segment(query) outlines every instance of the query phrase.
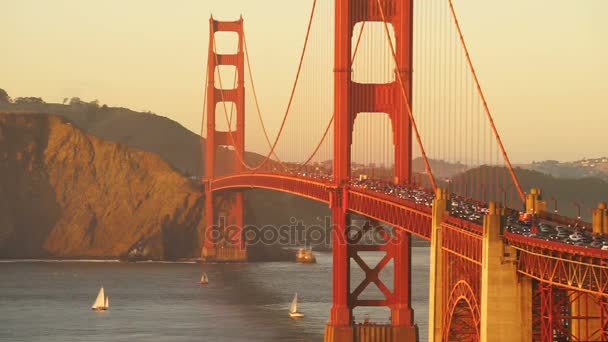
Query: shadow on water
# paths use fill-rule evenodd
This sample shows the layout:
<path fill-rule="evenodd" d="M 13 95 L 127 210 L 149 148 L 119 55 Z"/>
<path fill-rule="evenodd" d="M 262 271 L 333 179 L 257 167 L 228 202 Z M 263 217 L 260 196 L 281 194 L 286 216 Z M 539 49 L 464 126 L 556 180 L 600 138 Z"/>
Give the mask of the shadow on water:
<path fill-rule="evenodd" d="M 281 262 L 238 264 L 150 263 L 86 263 L 72 262 L 50 263 L 46 262 L 24 263 L 0 262 L 0 337 L 0 341 L 36 340 L 43 337 L 46 342 L 73 341 L 217 341 L 321 341 L 331 304 L 331 282 L 332 260 L 331 253 L 317 253 L 317 264 L 309 265 Z M 426 340 L 426 318 L 428 314 L 428 248 L 413 248 L 413 303 L 421 334 L 420 342 Z M 99 314 L 92 312 L 90 307 L 101 284 L 105 288 L 111 304 L 109 312 Z M 300 302 L 299 309 L 307 316 L 298 320 L 291 319 L 287 314 L 294 292 L 298 292 Z M 206 272 L 210 280 L 209 285 L 201 286 L 198 282 L 202 272 Z"/>

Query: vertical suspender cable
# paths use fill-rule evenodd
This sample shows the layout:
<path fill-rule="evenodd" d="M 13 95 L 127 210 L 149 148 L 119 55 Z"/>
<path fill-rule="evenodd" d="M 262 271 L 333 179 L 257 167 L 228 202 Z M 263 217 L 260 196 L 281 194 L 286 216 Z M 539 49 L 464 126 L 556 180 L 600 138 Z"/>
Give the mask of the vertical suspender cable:
<path fill-rule="evenodd" d="M 467 61 L 474 79 L 479 95 L 482 100 L 485 112 L 491 125 L 492 130 L 502 153 L 504 159 L 508 167 L 509 172 L 515 185 L 521 201 L 525 201 L 525 196 L 511 163 L 495 125 L 477 76 L 467 47 L 456 15 L 452 0 L 448 0 L 451 13 L 453 17 L 460 40 L 466 56 Z"/>
<path fill-rule="evenodd" d="M 422 154 L 426 170 L 429 176 L 429 179 L 433 190 L 435 193 L 437 189 L 437 185 L 428 161 L 422 142 L 418 129 L 417 125 L 413 116 L 410 103 L 403 84 L 403 80 L 400 73 L 398 71 L 396 74 L 398 77 L 403 99 L 406 105 L 406 109 L 412 124 L 413 129 Z M 394 49 L 391 40 L 385 16 L 384 11 L 381 5 L 380 0 L 377 0 L 378 7 L 384 23 L 384 27 L 387 39 L 389 40 L 389 44 L 391 48 L 391 52 L 397 68 L 399 67 Z"/>

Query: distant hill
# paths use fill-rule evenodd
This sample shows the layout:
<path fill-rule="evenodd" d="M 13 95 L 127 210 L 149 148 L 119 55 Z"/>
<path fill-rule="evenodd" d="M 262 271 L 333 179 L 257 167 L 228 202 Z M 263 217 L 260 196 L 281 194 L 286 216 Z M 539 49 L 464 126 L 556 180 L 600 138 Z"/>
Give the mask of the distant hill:
<path fill-rule="evenodd" d="M 608 181 L 608 157 L 604 157 L 600 158 L 586 159 L 568 162 L 561 162 L 554 160 L 549 160 L 519 165 L 521 168 L 533 170 L 552 175 L 556 177 L 565 178 L 575 178 L 596 177 Z"/>
<path fill-rule="evenodd" d="M 553 201 L 548 200 L 552 197 L 557 199 L 558 210 L 560 214 L 572 217 L 577 217 L 577 208 L 571 203 L 576 202 L 581 203 L 581 215 L 583 219 L 590 221 L 591 213 L 587 210 L 591 208 L 596 208 L 598 203 L 602 201 L 608 201 L 608 182 L 598 178 L 589 177 L 583 178 L 559 178 L 536 171 L 516 168 L 515 172 L 524 191 L 527 192 L 534 187 L 542 189 L 544 198 L 548 204 L 548 210 L 553 210 Z M 488 174 L 496 171 L 497 167 L 483 166 L 468 171 L 455 177 L 454 182 L 464 182 L 463 179 L 480 179 L 482 173 Z M 513 202 L 509 203 L 509 206 L 517 209 L 521 208 L 521 204 L 515 197 Z M 482 198 L 482 193 L 470 194 L 476 198 Z M 489 178 L 488 183 L 489 188 L 496 187 Z M 498 174 L 504 174 L 505 168 L 498 168 Z M 497 200 L 501 202 L 504 201 L 499 198 Z"/>
<path fill-rule="evenodd" d="M 101 106 L 94 102 L 88 103 L 73 99 L 68 105 L 31 100 L 12 103 L 0 101 L 0 110 L 9 111 L 19 111 L 49 113 L 64 117 L 82 129 L 97 136 L 156 153 L 185 175 L 198 175 L 200 168 L 204 166 L 205 154 L 203 150 L 201 159 L 200 137 L 176 122 L 165 117 L 151 113 L 136 112 L 126 108 Z M 218 151 L 218 172 L 222 173 L 232 160 L 231 152 L 226 149 Z M 258 163 L 263 157 L 253 153 L 247 153 L 245 157 L 247 161 L 253 164 Z"/>
<path fill-rule="evenodd" d="M 73 99 L 67 104 L 47 104 L 36 98 L 25 98 L 15 103 L 3 101 L 0 95 L 0 109 L 23 110 L 55 113 L 64 117 L 83 129 L 101 137 L 152 152 L 157 153 L 175 168 L 187 175 L 199 175 L 199 159 L 200 153 L 199 136 L 172 120 L 152 113 L 142 113 L 123 108 L 100 106 L 96 103 L 88 103 Z M 537 171 L 518 168 L 516 172 L 525 191 L 529 191 L 530 187 L 539 187 L 543 189 L 546 198 L 557 197 L 560 213 L 576 216 L 576 209 L 571 203 L 575 201 L 580 202 L 586 208 L 596 207 L 598 201 L 608 200 L 607 183 L 601 179 L 587 177 L 586 173 L 578 172 L 550 172 L 545 166 L 556 163 L 550 161 L 532 164 Z M 322 217 L 328 214 L 327 206 L 294 196 L 268 191 L 254 191 L 246 194 L 249 207 L 247 213 L 252 224 L 287 224 L 294 214 L 297 219 L 302 219 L 307 223 L 314 224 L 317 217 Z M 435 160 L 430 160 L 431 165 L 438 180 L 454 177 L 473 177 L 480 168 L 468 170 L 462 165 Z M 591 166 L 602 163 L 580 161 L 569 163 L 557 163 L 559 167 L 566 169 L 580 165 L 589 169 L 599 170 L 603 167 Z M 219 152 L 220 167 L 225 166 L 232 158 L 229 150 Z M 425 171 L 421 158 L 416 158 L 412 164 L 413 171 L 417 173 Z M 246 157 L 252 164 L 260 160 L 262 156 L 249 152 Z M 285 211 L 285 206 L 291 206 L 301 210 Z M 583 208 L 582 216 L 588 218 L 589 212 Z M 360 172 L 366 172 L 365 167 L 360 165 Z M 519 209 L 519 202 L 511 204 Z M 427 182 L 422 175 L 422 181 Z M 568 178 L 558 178 L 564 176 Z"/>

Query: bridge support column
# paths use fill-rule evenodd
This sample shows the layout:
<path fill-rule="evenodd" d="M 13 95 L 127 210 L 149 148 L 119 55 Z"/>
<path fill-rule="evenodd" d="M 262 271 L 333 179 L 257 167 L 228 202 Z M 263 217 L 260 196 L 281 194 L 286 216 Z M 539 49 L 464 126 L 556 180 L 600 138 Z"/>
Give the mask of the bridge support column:
<path fill-rule="evenodd" d="M 399 341 L 414 342 L 418 342 L 418 332 L 417 327 L 413 321 L 413 311 L 411 307 L 411 235 L 404 231 L 396 229 L 394 233 L 395 235 L 395 241 L 388 247 L 393 249 L 394 271 L 394 298 L 391 307 L 391 322 L 393 334 L 393 339 L 387 339 L 387 342 L 395 342 Z"/>
<path fill-rule="evenodd" d="M 352 311 L 349 305 L 350 281 L 350 259 L 348 251 L 347 227 L 350 222 L 346 209 L 345 198 L 347 194 L 345 189 L 336 189 L 330 193 L 330 201 L 332 216 L 332 236 L 333 256 L 332 289 L 332 305 L 330 313 L 330 319 L 325 329 L 325 342 L 352 342 L 354 338 L 352 320 Z"/>
<path fill-rule="evenodd" d="M 209 189 L 209 183 L 207 180 L 205 183 L 205 226 L 205 233 L 203 249 L 202 248 L 201 257 L 205 260 L 210 260 L 215 258 L 216 254 L 216 250 L 215 245 L 217 237 L 216 236 L 216 232 L 214 224 L 214 218 L 213 193 Z"/>
<path fill-rule="evenodd" d="M 530 325 L 532 320 L 532 287 L 530 279 L 519 279 L 515 262 L 516 250 L 508 246 L 503 242 L 501 228 L 503 223 L 502 214 L 496 203 L 490 202 L 488 215 L 484 217 L 482 257 L 481 308 L 481 341 L 501 342 L 520 341 L 532 341 L 532 329 Z"/>
<path fill-rule="evenodd" d="M 526 208 L 526 212 L 532 214 L 537 214 L 542 212 L 546 212 L 547 208 L 546 201 L 542 200 L 542 190 L 537 188 L 532 188 L 529 194 L 526 195 L 526 203 L 525 201 Z"/>
<path fill-rule="evenodd" d="M 216 261 L 221 262 L 243 262 L 247 260 L 247 255 L 246 246 L 243 240 L 243 229 L 244 225 L 243 214 L 243 191 L 239 191 L 232 195 L 234 199 L 230 202 L 230 206 L 225 214 L 226 216 L 220 219 L 224 225 L 220 224 L 220 229 L 223 227 L 220 241 L 221 245 L 216 248 Z"/>
<path fill-rule="evenodd" d="M 441 223 L 447 210 L 448 193 L 443 189 L 438 189 L 433 204 L 432 211 L 432 226 L 430 256 L 429 303 L 429 321 L 428 340 L 431 342 L 438 342 L 442 341 L 443 331 L 443 315 L 444 305 L 443 301 L 444 295 L 443 280 L 444 266 L 442 258 L 442 238 Z"/>
<path fill-rule="evenodd" d="M 201 149 L 205 149 L 205 163 L 206 221 L 205 241 L 201 254 L 202 258 L 207 261 L 212 260 L 234 262 L 246 261 L 247 257 L 246 248 L 242 238 L 243 226 L 243 194 L 241 190 L 235 192 L 231 206 L 221 213 L 222 217 L 218 217 L 214 209 L 214 197 L 211 185 L 217 170 L 217 148 L 221 146 L 233 146 L 233 164 L 231 170 L 224 170 L 228 172 L 239 172 L 244 170 L 245 119 L 245 93 L 244 82 L 245 78 L 244 57 L 244 33 L 242 16 L 238 21 L 228 22 L 215 20 L 211 16 L 210 21 L 207 75 L 207 106 L 206 110 L 207 120 L 206 129 L 207 133 L 205 145 L 201 137 Z M 216 32 L 235 32 L 238 36 L 238 44 L 237 51 L 233 54 L 221 54 L 216 51 L 215 36 Z M 230 124 L 226 131 L 219 131 L 216 124 L 216 107 L 223 102 L 233 102 L 235 110 L 235 119 Z M 216 69 L 221 66 L 234 66 L 236 70 L 238 83 L 234 89 L 228 88 L 220 82 L 222 88 L 217 88 L 215 77 L 220 74 Z M 221 113 L 219 117 L 226 119 L 227 113 Z"/>
<path fill-rule="evenodd" d="M 604 202 L 599 203 L 597 208 L 594 209 L 592 214 L 593 234 L 608 234 L 608 203 Z"/>
<path fill-rule="evenodd" d="M 602 332 L 602 304 L 600 299 L 590 294 L 571 291 L 569 292 L 570 298 L 571 328 L 572 335 L 580 340 L 600 340 Z M 593 234 L 608 234 L 608 207 L 605 202 L 601 202 L 593 211 L 592 216 Z"/>
<path fill-rule="evenodd" d="M 572 335 L 582 341 L 597 341 L 601 340 L 601 317 L 602 311 L 600 300 L 595 296 L 585 293 L 570 292 L 570 300 L 571 304 L 570 308 L 571 322 L 571 331 Z"/>

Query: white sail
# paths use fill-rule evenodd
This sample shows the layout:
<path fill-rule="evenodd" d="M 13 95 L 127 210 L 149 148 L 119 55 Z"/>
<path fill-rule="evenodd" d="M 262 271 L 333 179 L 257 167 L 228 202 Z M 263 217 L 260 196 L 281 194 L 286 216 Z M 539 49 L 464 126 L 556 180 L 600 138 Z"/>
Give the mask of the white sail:
<path fill-rule="evenodd" d="M 109 307 L 109 296 L 107 296 L 105 300 L 105 306 L 107 310 Z"/>
<path fill-rule="evenodd" d="M 296 313 L 297 311 L 297 299 L 298 297 L 297 292 L 296 292 L 291 305 L 290 309 L 290 313 Z"/>
<path fill-rule="evenodd" d="M 203 284 L 209 283 L 208 282 L 208 278 L 206 274 L 207 273 L 203 273 L 201 277 L 200 283 L 201 282 Z"/>
<path fill-rule="evenodd" d="M 93 309 L 97 308 L 101 308 L 104 307 L 105 302 L 104 301 L 105 298 L 104 289 L 105 288 L 101 287 L 98 294 L 96 299 L 93 305 L 92 306 Z"/>

